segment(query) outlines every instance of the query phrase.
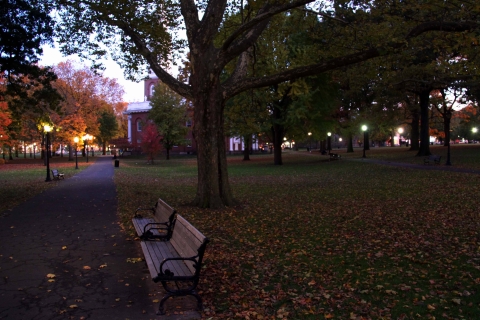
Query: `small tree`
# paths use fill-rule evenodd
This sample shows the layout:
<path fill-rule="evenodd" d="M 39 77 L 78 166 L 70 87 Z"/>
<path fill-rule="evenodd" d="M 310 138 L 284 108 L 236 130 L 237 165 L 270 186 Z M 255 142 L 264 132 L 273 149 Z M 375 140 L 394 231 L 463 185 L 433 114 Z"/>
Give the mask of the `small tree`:
<path fill-rule="evenodd" d="M 158 131 L 162 136 L 161 144 L 166 151 L 166 159 L 169 160 L 169 151 L 176 145 L 183 145 L 185 142 L 185 136 L 188 130 L 186 126 L 187 114 L 186 106 L 182 97 L 162 83 L 160 83 L 155 87 L 155 92 L 150 103 L 152 108 L 148 117 L 156 124 Z"/>
<path fill-rule="evenodd" d="M 107 154 L 106 153 L 106 143 L 116 135 L 118 131 L 118 127 L 117 118 L 113 112 L 103 111 L 99 118 L 99 122 L 100 126 L 99 131 L 100 132 L 99 137 L 103 147 L 103 155 Z"/>
<path fill-rule="evenodd" d="M 157 130 L 157 128 L 154 123 L 149 123 L 144 130 L 142 135 L 142 139 L 141 146 L 143 150 L 147 155 L 148 159 L 148 163 L 154 164 L 154 159 L 157 154 L 161 151 L 162 147 L 160 140 L 160 136 Z"/>

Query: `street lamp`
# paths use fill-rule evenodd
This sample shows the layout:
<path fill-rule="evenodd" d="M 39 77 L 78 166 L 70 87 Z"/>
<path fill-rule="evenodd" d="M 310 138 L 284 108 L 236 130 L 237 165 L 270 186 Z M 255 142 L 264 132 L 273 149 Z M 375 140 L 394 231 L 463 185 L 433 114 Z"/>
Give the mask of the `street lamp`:
<path fill-rule="evenodd" d="M 311 137 L 312 133 L 310 132 L 308 132 L 309 140 L 309 150 L 311 153 Z"/>
<path fill-rule="evenodd" d="M 88 140 L 92 139 L 90 138 L 92 137 L 88 134 L 86 134 L 86 135 L 82 137 L 82 139 L 84 142 L 85 151 L 86 155 L 86 161 L 88 164 Z"/>
<path fill-rule="evenodd" d="M 365 125 L 364 124 L 361 128 L 364 133 L 363 151 L 363 158 L 366 158 L 365 149 L 366 151 L 366 136 L 368 127 Z"/>
<path fill-rule="evenodd" d="M 51 181 L 49 165 L 49 145 L 50 143 L 49 138 L 49 134 L 52 130 L 52 128 L 50 125 L 46 124 L 45 126 L 44 124 L 44 130 L 46 133 L 46 156 L 45 154 L 46 160 L 47 171 L 46 180 L 44 181 L 48 182 Z"/>
<path fill-rule="evenodd" d="M 94 156 L 94 151 L 93 144 L 91 147 L 92 151 L 91 149 L 92 155 L 93 158 Z M 94 136 L 90 136 L 90 140 L 92 140 L 96 138 Z"/>
<path fill-rule="evenodd" d="M 79 139 L 78 137 L 74 137 L 75 149 L 75 155 L 76 165 L 75 169 L 78 169 L 78 145 Z"/>
<path fill-rule="evenodd" d="M 327 135 L 328 136 L 327 139 L 327 149 L 330 154 L 331 150 L 331 132 L 328 132 Z"/>

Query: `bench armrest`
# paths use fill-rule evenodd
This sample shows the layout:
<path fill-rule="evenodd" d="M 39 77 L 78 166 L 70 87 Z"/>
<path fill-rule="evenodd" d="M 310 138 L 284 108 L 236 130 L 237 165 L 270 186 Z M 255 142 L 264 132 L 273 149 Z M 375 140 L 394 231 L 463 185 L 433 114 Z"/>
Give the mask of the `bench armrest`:
<path fill-rule="evenodd" d="M 179 257 L 165 258 L 161 263 L 159 267 L 159 271 L 158 275 L 153 281 L 157 282 L 161 280 L 170 279 L 174 279 L 175 277 L 174 273 L 172 272 L 168 269 L 163 270 L 164 267 L 163 267 L 166 262 L 173 261 L 192 261 L 196 270 L 195 275 L 193 275 L 193 277 L 197 275 L 199 273 L 198 262 L 198 255 L 191 257 Z"/>
<path fill-rule="evenodd" d="M 170 232 L 169 233 L 170 227 L 168 223 L 154 222 L 153 222 L 146 224 L 144 227 L 142 236 L 140 238 L 142 239 L 157 238 L 158 236 L 156 238 L 150 230 L 163 230 L 167 233 L 165 234 L 167 235 L 161 237 L 163 238 L 166 236 L 169 238 Z"/>

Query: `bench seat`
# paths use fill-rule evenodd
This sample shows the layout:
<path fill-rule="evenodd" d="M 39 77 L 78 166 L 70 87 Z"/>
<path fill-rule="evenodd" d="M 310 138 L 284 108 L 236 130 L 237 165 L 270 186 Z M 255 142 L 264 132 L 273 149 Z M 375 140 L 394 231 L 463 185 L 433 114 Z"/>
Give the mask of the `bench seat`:
<path fill-rule="evenodd" d="M 431 155 L 428 157 L 424 158 L 424 164 L 430 164 L 431 160 L 434 164 L 440 164 L 441 158 L 441 156 L 435 155 Z"/>

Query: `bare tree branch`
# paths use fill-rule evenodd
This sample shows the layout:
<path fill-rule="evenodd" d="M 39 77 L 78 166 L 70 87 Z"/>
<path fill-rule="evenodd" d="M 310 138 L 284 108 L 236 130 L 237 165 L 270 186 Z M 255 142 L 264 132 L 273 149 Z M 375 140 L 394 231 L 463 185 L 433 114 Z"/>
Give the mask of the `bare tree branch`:
<path fill-rule="evenodd" d="M 267 3 L 259 12 L 256 17 L 240 26 L 236 31 L 232 33 L 230 37 L 226 40 L 222 46 L 222 50 L 227 51 L 236 38 L 237 39 L 240 35 L 253 28 L 258 24 L 263 21 L 268 20 L 275 15 L 306 4 L 315 1 L 313 0 L 299 0 L 292 3 L 277 6 L 273 6 Z M 242 45 L 239 43 L 237 43 L 238 47 Z M 230 52 L 235 52 L 238 50 L 233 50 Z"/>

